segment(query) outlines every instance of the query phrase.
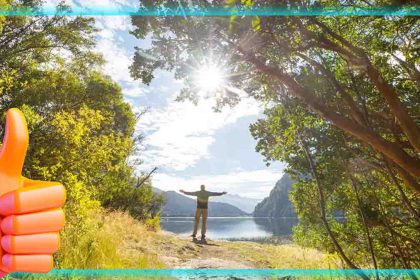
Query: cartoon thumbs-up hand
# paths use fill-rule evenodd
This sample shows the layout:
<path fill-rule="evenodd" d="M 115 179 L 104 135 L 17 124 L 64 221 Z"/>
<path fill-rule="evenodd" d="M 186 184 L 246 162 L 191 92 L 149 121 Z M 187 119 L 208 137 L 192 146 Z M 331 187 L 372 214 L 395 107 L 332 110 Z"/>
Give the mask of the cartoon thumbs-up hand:
<path fill-rule="evenodd" d="M 7 114 L 5 134 L 0 153 L 0 212 L 1 224 L 0 277 L 11 272 L 49 272 L 53 266 L 53 259 L 52 255 L 59 248 L 59 237 L 58 232 L 64 227 L 64 215 L 61 207 L 65 200 L 65 188 L 59 183 L 29 180 L 21 175 L 29 140 L 27 126 L 24 115 L 17 109 L 10 109 Z"/>

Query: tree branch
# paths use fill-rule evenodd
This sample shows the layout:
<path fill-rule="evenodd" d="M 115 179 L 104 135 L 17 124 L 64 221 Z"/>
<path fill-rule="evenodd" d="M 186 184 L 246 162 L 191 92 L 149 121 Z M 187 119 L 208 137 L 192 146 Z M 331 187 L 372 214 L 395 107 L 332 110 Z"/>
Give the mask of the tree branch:
<path fill-rule="evenodd" d="M 384 154 L 395 163 L 405 170 L 414 177 L 420 178 L 420 161 L 417 159 L 410 156 L 396 144 L 388 141 L 384 139 L 370 129 L 349 120 L 326 106 L 320 99 L 316 97 L 315 93 L 309 90 L 303 88 L 289 75 L 285 73 L 280 69 L 276 67 L 272 67 L 267 65 L 259 59 L 253 54 L 245 51 L 238 45 L 238 50 L 244 57 L 245 61 L 252 64 L 260 71 L 277 79 L 287 87 L 291 93 L 301 99 L 310 107 L 321 114 L 326 119 L 330 121 L 337 127 L 342 129 L 362 141 L 368 144 L 378 152 Z M 416 191 L 420 193 L 420 189 Z"/>

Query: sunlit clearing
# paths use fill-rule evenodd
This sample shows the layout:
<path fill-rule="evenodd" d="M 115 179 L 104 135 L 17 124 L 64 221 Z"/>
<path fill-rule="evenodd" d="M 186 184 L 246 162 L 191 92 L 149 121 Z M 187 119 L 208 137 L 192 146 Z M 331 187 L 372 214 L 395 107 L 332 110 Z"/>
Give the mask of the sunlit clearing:
<path fill-rule="evenodd" d="M 224 71 L 216 66 L 214 65 L 206 65 L 199 69 L 198 70 L 196 78 L 196 84 L 199 89 L 206 92 L 212 92 L 223 87 L 225 83 L 224 75 Z"/>

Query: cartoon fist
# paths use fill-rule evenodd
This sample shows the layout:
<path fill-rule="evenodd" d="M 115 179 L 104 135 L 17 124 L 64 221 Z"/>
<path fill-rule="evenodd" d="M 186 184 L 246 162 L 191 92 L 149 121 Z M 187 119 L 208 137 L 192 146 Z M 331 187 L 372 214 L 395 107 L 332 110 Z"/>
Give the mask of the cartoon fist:
<path fill-rule="evenodd" d="M 49 272 L 53 266 L 53 259 L 52 254 L 59 249 L 59 231 L 64 227 L 64 215 L 61 207 L 65 200 L 65 190 L 61 183 L 36 181 L 25 178 L 21 175 L 29 140 L 26 121 L 22 112 L 17 109 L 10 109 L 7 114 L 5 133 L 3 144 L 0 151 L 0 213 L 1 221 L 0 277 L 12 272 Z"/>

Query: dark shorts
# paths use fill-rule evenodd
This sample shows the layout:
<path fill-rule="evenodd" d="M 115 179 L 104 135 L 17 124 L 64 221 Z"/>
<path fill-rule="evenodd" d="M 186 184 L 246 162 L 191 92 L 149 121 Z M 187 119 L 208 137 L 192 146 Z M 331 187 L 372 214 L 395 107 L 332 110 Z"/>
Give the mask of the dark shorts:
<path fill-rule="evenodd" d="M 197 201 L 197 208 L 200 209 L 208 209 L 208 203 L 206 202 L 201 202 Z"/>

